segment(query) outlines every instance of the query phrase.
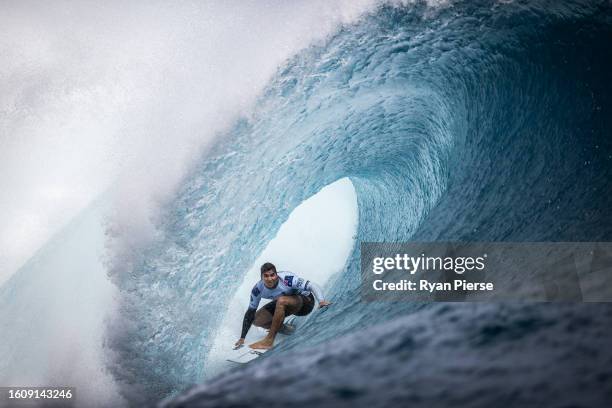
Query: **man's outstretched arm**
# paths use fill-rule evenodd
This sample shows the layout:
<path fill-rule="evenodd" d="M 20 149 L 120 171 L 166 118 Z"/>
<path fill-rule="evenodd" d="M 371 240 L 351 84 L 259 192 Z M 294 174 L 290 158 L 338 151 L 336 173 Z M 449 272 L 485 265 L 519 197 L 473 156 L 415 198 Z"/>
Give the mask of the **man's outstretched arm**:
<path fill-rule="evenodd" d="M 251 292 L 249 306 L 244 316 L 242 330 L 240 339 L 235 343 L 235 346 L 239 346 L 243 344 L 246 336 L 255 318 L 256 311 L 258 306 L 261 299 L 261 292 L 258 288 L 256 283 Z"/>
<path fill-rule="evenodd" d="M 324 295 L 322 290 L 318 285 L 311 281 L 307 281 L 304 288 L 306 290 L 311 291 L 319 303 L 319 307 L 323 307 L 327 306 L 332 303 L 330 302 L 325 300 Z"/>
<path fill-rule="evenodd" d="M 295 289 L 303 290 L 311 292 L 319 303 L 319 307 L 323 308 L 331 304 L 331 302 L 325 300 L 324 294 L 320 286 L 311 281 L 302 278 L 292 273 L 286 272 L 280 277 L 285 280 L 288 285 L 289 286 Z"/>
<path fill-rule="evenodd" d="M 245 338 L 255 318 L 256 310 L 257 309 L 248 308 L 245 314 L 243 319 L 243 323 L 241 335 L 241 338 Z"/>
<path fill-rule="evenodd" d="M 235 343 L 235 346 L 239 346 L 243 344 L 246 336 L 255 318 L 256 310 L 249 307 L 244 315 L 241 335 L 240 339 Z"/>

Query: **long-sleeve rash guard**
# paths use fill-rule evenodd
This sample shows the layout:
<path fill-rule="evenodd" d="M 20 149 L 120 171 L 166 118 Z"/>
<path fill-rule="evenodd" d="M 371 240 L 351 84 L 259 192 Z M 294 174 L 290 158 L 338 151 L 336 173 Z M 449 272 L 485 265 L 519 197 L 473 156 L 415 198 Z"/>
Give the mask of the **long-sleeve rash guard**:
<path fill-rule="evenodd" d="M 301 295 L 308 296 L 312 293 L 319 302 L 325 299 L 320 287 L 314 283 L 304 279 L 291 272 L 285 271 L 278 272 L 279 279 L 277 285 L 273 288 L 267 288 L 262 280 L 256 283 L 251 292 L 249 307 L 244 317 L 241 338 L 245 337 L 255 317 L 255 312 L 262 298 L 269 299 L 276 299 L 283 295 Z"/>

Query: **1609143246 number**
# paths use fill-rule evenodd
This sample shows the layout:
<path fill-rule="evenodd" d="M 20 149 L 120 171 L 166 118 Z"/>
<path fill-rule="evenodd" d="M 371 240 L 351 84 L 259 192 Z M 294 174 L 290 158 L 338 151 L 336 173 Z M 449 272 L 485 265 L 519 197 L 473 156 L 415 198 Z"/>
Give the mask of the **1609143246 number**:
<path fill-rule="evenodd" d="M 0 387 L 0 395 L 1 395 L 10 400 L 30 400 L 34 399 L 57 400 L 70 400 L 74 398 L 75 393 L 73 387 Z"/>

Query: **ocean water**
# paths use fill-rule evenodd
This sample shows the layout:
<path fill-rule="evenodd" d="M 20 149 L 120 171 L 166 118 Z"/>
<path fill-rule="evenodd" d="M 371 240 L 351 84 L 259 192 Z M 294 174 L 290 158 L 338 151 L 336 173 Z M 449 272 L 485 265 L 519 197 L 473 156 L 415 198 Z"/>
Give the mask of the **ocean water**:
<path fill-rule="evenodd" d="M 293 402 L 318 406 L 497 406 L 603 406 L 612 399 L 612 307 L 607 304 L 437 303 L 365 303 L 360 300 L 359 246 L 354 247 L 345 264 L 324 286 L 333 306 L 299 321 L 297 332 L 250 365 L 219 371 L 214 346 L 229 306 L 246 273 L 296 207 L 328 185 L 347 177 L 354 187 L 358 216 L 355 242 L 452 241 L 610 241 L 612 237 L 612 99 L 612 5 L 607 1 L 566 1 L 562 2 L 479 1 L 395 2 L 383 4 L 326 39 L 303 50 L 281 66 L 258 99 L 255 111 L 237 121 L 221 135 L 184 178 L 173 198 L 164 202 L 154 239 L 127 264 L 112 258 L 103 265 L 114 287 L 113 314 L 102 330 L 106 369 L 122 400 L 133 406 L 152 405 L 165 398 L 164 406 L 278 406 Z M 3 296 L 14 293 L 20 277 L 3 286 Z"/>
<path fill-rule="evenodd" d="M 261 101 L 261 115 L 234 128 L 231 143 L 218 145 L 217 159 L 207 160 L 184 192 L 185 204 L 199 215 L 207 207 L 207 199 L 190 205 L 194 191 L 211 191 L 210 202 L 240 202 L 268 194 L 266 205 L 232 208 L 232 217 L 248 220 L 228 258 L 239 263 L 244 249 L 258 251 L 258 239 L 275 228 L 280 219 L 266 219 L 265 214 L 284 214 L 305 197 L 336 178 L 349 177 L 356 188 L 359 210 L 358 241 L 608 241 L 612 238 L 611 197 L 612 153 L 612 82 L 611 67 L 612 9 L 609 2 L 457 2 L 433 9 L 422 3 L 382 7 L 355 25 L 342 30 L 325 44 L 298 55 L 279 73 Z M 612 339 L 612 308 L 607 304 L 464 304 L 362 303 L 359 297 L 359 247 L 355 249 L 339 282 L 327 285 L 335 306 L 308 319 L 292 337 L 246 368 L 231 371 L 168 402 L 167 406 L 279 406 L 293 401 L 316 406 L 458 406 L 492 406 L 509 402 L 517 406 L 602 406 L 612 398 L 612 354 L 605 345 Z M 219 177 L 223 192 L 202 180 L 207 173 Z M 260 174 L 262 178 L 244 190 L 244 183 Z"/>

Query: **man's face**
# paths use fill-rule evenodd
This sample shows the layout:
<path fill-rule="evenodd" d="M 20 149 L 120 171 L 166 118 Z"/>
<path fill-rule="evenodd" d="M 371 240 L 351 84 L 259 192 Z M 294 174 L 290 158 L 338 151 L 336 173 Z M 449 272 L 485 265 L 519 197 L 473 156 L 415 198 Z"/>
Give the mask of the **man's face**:
<path fill-rule="evenodd" d="M 262 279 L 264 283 L 265 286 L 269 288 L 273 288 L 275 287 L 277 283 L 279 278 L 276 272 L 272 270 L 269 270 L 262 273 Z"/>

